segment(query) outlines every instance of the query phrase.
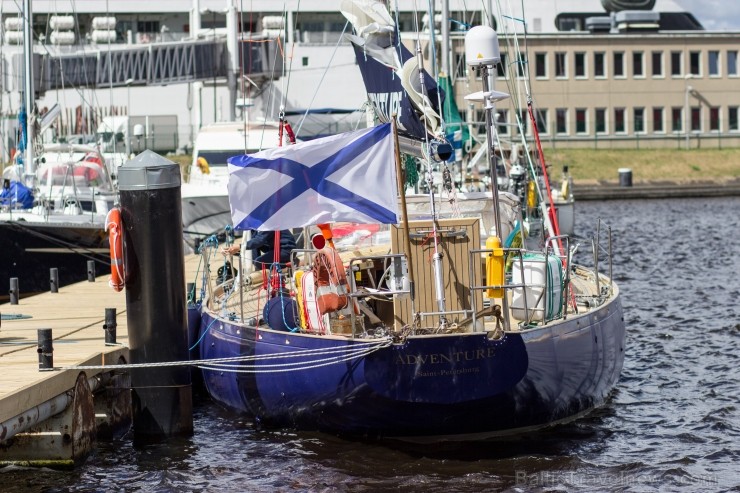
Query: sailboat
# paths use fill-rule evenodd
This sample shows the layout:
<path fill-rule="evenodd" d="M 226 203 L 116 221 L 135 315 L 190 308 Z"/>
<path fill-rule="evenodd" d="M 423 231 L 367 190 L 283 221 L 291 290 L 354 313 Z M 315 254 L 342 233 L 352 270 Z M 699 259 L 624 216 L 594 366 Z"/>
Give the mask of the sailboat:
<path fill-rule="evenodd" d="M 418 442 L 475 440 L 528 431 L 573 419 L 605 403 L 619 377 L 624 357 L 625 328 L 619 288 L 600 266 L 610 266 L 611 236 L 604 249 L 599 225 L 592 243 L 593 265 L 582 266 L 573 261 L 576 247 L 568 236 L 542 235 L 536 249 L 525 245 L 504 247 L 504 237 L 522 235 L 522 207 L 517 196 L 504 192 L 458 194 L 441 199 L 432 186 L 428 195 L 406 194 L 400 153 L 419 149 L 423 160 L 444 159 L 428 138 L 429 116 L 436 112 L 425 99 L 396 92 L 398 97 L 375 94 L 377 100 L 392 101 L 406 115 L 370 128 L 229 160 L 229 196 L 235 229 L 277 230 L 303 226 L 313 247 L 292 251 L 291 261 L 252 271 L 248 252 L 243 249 L 239 276 L 225 282 L 214 271 L 225 261 L 216 242 L 205 242 L 202 249 L 204 272 L 198 281 L 191 311 L 193 349 L 209 395 L 231 410 L 248 413 L 265 426 L 318 430 L 347 436 L 393 438 Z M 381 225 L 347 245 L 335 240 L 332 225 L 344 222 Z M 378 32 L 375 54 L 387 61 L 404 57 L 392 31 Z M 364 2 L 363 15 L 387 17 L 380 2 Z M 414 69 L 423 97 L 428 76 L 419 65 Z M 402 132 L 397 121 L 404 121 L 403 127 L 421 129 L 424 141 Z M 484 49 L 471 51 L 486 53 L 495 33 L 489 27 Z M 494 58 L 475 61 L 489 71 Z M 372 53 L 367 42 L 357 57 Z"/>
<path fill-rule="evenodd" d="M 13 163 L 3 171 L 3 188 L 0 192 L 0 249 L 3 259 L 0 263 L 0 282 L 8 283 L 9 278 L 18 278 L 19 289 L 26 293 L 49 290 L 51 280 L 50 270 L 56 268 L 58 277 L 53 281 L 62 285 L 88 278 L 89 259 L 101 265 L 109 264 L 107 236 L 105 232 L 105 218 L 117 199 L 113 175 L 105 156 L 94 146 L 67 144 L 40 145 L 36 138 L 44 127 L 50 123 L 53 114 L 40 121 L 36 117 L 31 56 L 33 49 L 31 22 L 31 2 L 27 0 L 24 4 L 24 52 L 25 56 L 24 87 L 24 102 L 19 119 L 21 135 L 19 150 L 13 157 Z"/>

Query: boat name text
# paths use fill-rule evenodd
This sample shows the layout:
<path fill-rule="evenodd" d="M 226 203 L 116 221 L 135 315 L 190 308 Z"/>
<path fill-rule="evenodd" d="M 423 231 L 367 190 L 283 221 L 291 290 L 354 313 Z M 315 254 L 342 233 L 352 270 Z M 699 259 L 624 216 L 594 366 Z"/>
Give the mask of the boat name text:
<path fill-rule="evenodd" d="M 396 359 L 396 364 L 403 365 L 443 364 L 448 363 L 457 363 L 465 361 L 473 361 L 482 359 L 491 358 L 495 355 L 495 348 L 488 348 L 466 351 L 459 351 L 451 353 L 410 354 L 404 355 L 398 355 Z"/>

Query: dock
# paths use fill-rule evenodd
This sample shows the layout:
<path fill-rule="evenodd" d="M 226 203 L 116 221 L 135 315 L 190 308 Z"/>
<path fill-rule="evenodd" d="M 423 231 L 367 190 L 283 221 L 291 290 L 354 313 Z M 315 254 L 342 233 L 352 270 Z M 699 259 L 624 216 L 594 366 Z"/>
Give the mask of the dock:
<path fill-rule="evenodd" d="M 20 299 L 17 304 L 0 304 L 0 443 L 0 463 L 16 463 L 34 465 L 70 466 L 84 458 L 97 435 L 115 433 L 116 426 L 126 428 L 130 423 L 130 383 L 126 383 L 127 372 L 120 371 L 60 369 L 66 367 L 125 364 L 129 359 L 125 292 L 115 292 L 108 284 L 109 272 L 95 278 L 94 282 L 86 281 L 59 288 L 57 292 L 48 292 Z M 41 370 L 38 329 L 51 329 L 53 345 L 53 370 Z M 106 309 L 115 309 L 115 344 L 106 344 Z M 193 282 L 201 256 L 188 255 L 184 258 L 186 281 Z M 94 401 L 94 422 L 85 419 L 86 408 L 85 399 Z"/>
<path fill-rule="evenodd" d="M 623 186 L 610 182 L 578 182 L 573 184 L 573 194 L 576 201 L 609 200 L 642 199 L 686 198 L 705 197 L 725 197 L 740 196 L 740 179 L 730 179 L 722 181 L 660 182 L 652 182 L 636 183 L 631 186 Z"/>

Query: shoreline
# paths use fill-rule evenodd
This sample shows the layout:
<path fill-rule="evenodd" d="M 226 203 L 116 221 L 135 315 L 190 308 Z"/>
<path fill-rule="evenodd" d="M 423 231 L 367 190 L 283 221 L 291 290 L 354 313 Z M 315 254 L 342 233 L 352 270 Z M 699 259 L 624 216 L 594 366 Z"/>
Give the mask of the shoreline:
<path fill-rule="evenodd" d="M 591 180 L 573 181 L 573 194 L 576 201 L 602 200 L 644 199 L 703 197 L 721 197 L 740 196 L 740 179 L 732 178 L 733 179 L 690 181 L 639 181 L 630 186 L 623 186 L 617 181 L 601 181 Z"/>

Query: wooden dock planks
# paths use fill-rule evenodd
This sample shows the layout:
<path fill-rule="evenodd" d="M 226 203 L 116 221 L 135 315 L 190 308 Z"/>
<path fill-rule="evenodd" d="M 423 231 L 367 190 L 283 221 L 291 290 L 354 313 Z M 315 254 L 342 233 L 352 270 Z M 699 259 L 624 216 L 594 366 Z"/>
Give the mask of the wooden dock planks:
<path fill-rule="evenodd" d="M 51 328 L 54 348 L 53 357 L 54 367 L 110 364 L 116 364 L 121 356 L 128 358 L 128 332 L 126 316 L 126 292 L 116 292 L 108 286 L 108 274 L 97 277 L 95 282 L 85 281 L 61 288 L 58 293 L 45 293 L 25 298 L 21 297 L 18 305 L 0 304 L 0 315 L 25 315 L 31 318 L 3 319 L 0 326 L 0 423 L 5 421 L 73 388 L 79 372 L 74 370 L 56 371 L 38 371 L 38 329 Z M 116 342 L 119 346 L 105 346 L 105 308 L 116 308 L 117 316 Z M 189 254 L 185 259 L 185 282 L 193 282 L 201 257 Z M 85 371 L 89 377 L 99 371 Z"/>

